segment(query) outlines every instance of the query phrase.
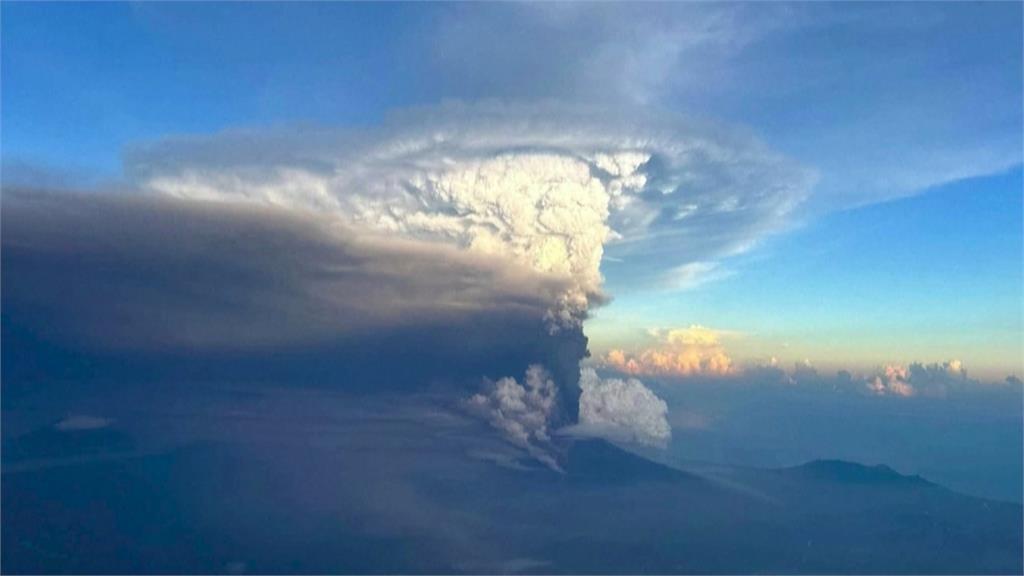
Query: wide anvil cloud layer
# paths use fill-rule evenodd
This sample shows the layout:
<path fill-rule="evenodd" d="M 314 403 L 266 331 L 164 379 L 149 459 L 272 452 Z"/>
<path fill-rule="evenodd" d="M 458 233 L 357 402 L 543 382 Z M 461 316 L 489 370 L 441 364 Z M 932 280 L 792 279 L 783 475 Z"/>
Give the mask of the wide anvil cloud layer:
<path fill-rule="evenodd" d="M 607 248 L 629 263 L 624 283 L 649 284 L 670 278 L 674 268 L 742 252 L 763 236 L 784 228 L 793 210 L 808 195 L 814 176 L 740 130 L 698 124 L 673 115 L 648 112 L 618 113 L 570 106 L 516 106 L 493 103 L 478 105 L 451 104 L 396 114 L 382 127 L 362 131 L 315 129 L 231 132 L 213 136 L 170 139 L 138 147 L 128 155 L 128 170 L 143 188 L 180 197 L 223 201 L 242 200 L 325 213 L 342 222 L 372 230 L 450 244 L 476 252 L 516 260 L 542 272 L 568 275 L 575 284 L 556 313 L 563 324 L 580 315 L 600 292 L 602 256 Z"/>

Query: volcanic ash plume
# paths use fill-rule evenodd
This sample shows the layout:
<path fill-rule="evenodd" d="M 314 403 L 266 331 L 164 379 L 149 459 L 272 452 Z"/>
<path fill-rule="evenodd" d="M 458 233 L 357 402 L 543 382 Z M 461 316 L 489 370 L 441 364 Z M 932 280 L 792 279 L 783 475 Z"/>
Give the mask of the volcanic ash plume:
<path fill-rule="evenodd" d="M 379 130 L 355 134 L 330 132 L 226 135 L 205 140 L 171 141 L 136 150 L 130 157 L 131 170 L 146 189 L 179 197 L 217 201 L 242 200 L 328 214 L 346 227 L 453 246 L 497 260 L 506 259 L 528 267 L 540 275 L 563 279 L 568 287 L 551 302 L 544 321 L 555 342 L 550 358 L 542 359 L 560 393 L 554 398 L 564 406 L 544 412 L 568 424 L 576 420 L 580 361 L 588 354 L 582 324 L 590 307 L 603 301 L 601 263 L 607 245 L 617 246 L 635 265 L 632 276 L 642 282 L 688 262 L 739 252 L 762 235 L 782 227 L 786 214 L 806 195 L 810 177 L 747 136 L 698 129 L 678 119 L 643 115 L 627 118 L 568 108 L 452 105 L 404 114 Z"/>

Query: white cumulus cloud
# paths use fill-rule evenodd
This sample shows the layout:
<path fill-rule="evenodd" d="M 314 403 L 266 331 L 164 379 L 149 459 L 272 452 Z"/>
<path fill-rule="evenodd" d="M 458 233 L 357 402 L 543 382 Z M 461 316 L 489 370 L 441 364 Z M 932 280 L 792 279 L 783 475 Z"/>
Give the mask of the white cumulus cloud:
<path fill-rule="evenodd" d="M 813 179 L 809 173 L 771 150 L 750 135 L 687 121 L 675 116 L 646 113 L 616 114 L 576 106 L 450 105 L 398 114 L 382 128 L 357 133 L 328 131 L 271 133 L 251 132 L 165 141 L 138 148 L 129 155 L 129 172 L 148 190 L 185 198 L 226 201 L 243 200 L 323 213 L 349 225 L 400 236 L 446 243 L 469 251 L 517 261 L 543 273 L 567 277 L 574 283 L 552 310 L 553 325 L 573 324 L 600 293 L 602 279 L 600 265 L 606 248 L 612 247 L 630 262 L 630 278 L 641 284 L 695 262 L 705 262 L 749 248 L 758 238 L 783 228 L 791 211 L 806 197 Z"/>
<path fill-rule="evenodd" d="M 634 378 L 622 379 L 614 378 L 602 379 L 593 368 L 584 368 L 581 374 L 580 385 L 582 392 L 579 405 L 579 424 L 578 431 L 611 437 L 618 440 L 651 445 L 663 445 L 671 438 L 671 429 L 667 419 L 668 405 L 640 381 Z"/>
<path fill-rule="evenodd" d="M 736 372 L 732 362 L 720 340 L 720 332 L 697 324 L 684 329 L 656 330 L 651 333 L 657 340 L 656 345 L 630 353 L 617 348 L 608 352 L 603 359 L 604 365 L 624 373 L 638 375 L 677 376 L 689 376 L 702 375 L 725 376 Z"/>

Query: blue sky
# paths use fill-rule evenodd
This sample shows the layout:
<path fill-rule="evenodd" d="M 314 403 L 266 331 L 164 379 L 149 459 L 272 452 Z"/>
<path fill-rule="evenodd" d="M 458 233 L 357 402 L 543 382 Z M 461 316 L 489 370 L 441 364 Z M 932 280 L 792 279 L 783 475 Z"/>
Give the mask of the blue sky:
<path fill-rule="evenodd" d="M 687 318 L 689 322 L 733 332 L 729 346 L 741 355 L 760 361 L 774 356 L 787 365 L 805 359 L 832 369 L 959 359 L 987 378 L 1000 379 L 1007 374 L 1020 374 L 1021 324 L 1022 171 L 1018 168 L 1000 174 L 954 182 L 913 197 L 827 214 L 770 241 L 751 252 L 723 263 L 721 277 L 679 293 L 626 292 L 616 289 L 612 272 L 609 291 L 619 295 L 612 306 L 598 310 L 588 332 L 599 342 L 622 347 L 664 318 Z"/>
<path fill-rule="evenodd" d="M 362 5 L 328 4 L 306 6 L 198 4 L 194 6 L 108 3 L 100 4 L 4 4 L 3 106 L 5 156 L 57 167 L 75 167 L 108 175 L 120 172 L 122 147 L 137 140 L 178 133 L 209 132 L 240 125 L 295 122 L 366 123 L 377 121 L 389 108 L 418 103 L 414 63 L 406 61 L 404 70 L 395 51 L 402 42 L 403 28 L 415 26 L 416 17 L 395 4 Z"/>
<path fill-rule="evenodd" d="M 752 134 L 816 175 L 813 192 L 784 228 L 736 255 L 708 254 L 710 265 L 685 289 L 672 292 L 629 285 L 631 263 L 605 261 L 606 288 L 615 299 L 587 327 L 595 350 L 641 345 L 643 330 L 700 324 L 725 332 L 729 352 L 740 361 L 809 359 L 820 366 L 864 368 L 894 362 L 964 360 L 972 373 L 992 377 L 1021 372 L 1021 4 L 662 5 L 642 15 L 624 6 L 397 4 L 3 4 L 3 8 L 2 115 L 4 176 L 10 183 L 42 171 L 90 182 L 120 180 L 125 148 L 180 134 L 206 134 L 232 128 L 290 126 L 375 126 L 395 110 L 453 100 L 549 101 L 668 110 Z"/>

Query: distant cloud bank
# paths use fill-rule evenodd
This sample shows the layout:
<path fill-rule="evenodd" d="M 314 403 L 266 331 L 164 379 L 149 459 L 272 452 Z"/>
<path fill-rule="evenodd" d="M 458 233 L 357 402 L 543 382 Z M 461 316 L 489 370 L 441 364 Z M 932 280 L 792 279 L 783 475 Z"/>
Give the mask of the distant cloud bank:
<path fill-rule="evenodd" d="M 1013 375 L 1000 382 L 986 382 L 968 377 L 967 371 L 962 362 L 956 359 L 944 362 L 928 364 L 917 362 L 907 365 L 891 364 L 881 366 L 872 371 L 857 374 L 846 370 L 840 370 L 833 375 L 822 374 L 807 362 L 797 362 L 791 372 L 787 372 L 775 363 L 747 368 L 741 376 L 755 382 L 765 382 L 808 387 L 873 396 L 943 398 L 948 396 L 992 386 L 1019 386 L 1019 381 Z"/>
<path fill-rule="evenodd" d="M 631 353 L 618 349 L 611 350 L 603 359 L 604 363 L 611 368 L 624 373 L 633 375 L 680 376 L 704 375 L 723 376 L 737 372 L 720 341 L 719 332 L 697 325 L 684 329 L 672 329 L 664 331 L 656 331 L 652 334 L 658 341 L 655 346 Z"/>
<path fill-rule="evenodd" d="M 668 408 L 667 403 L 637 379 L 600 378 L 593 368 L 583 368 L 580 383 L 582 391 L 580 401 L 578 433 L 600 435 L 627 442 L 659 446 L 665 445 L 671 437 L 671 429 L 667 420 Z"/>
<path fill-rule="evenodd" d="M 1021 380 L 1015 375 L 1007 376 L 1004 382 L 986 383 L 968 377 L 967 369 L 960 360 L 955 359 L 940 363 L 928 364 L 917 362 L 906 365 L 893 364 L 881 366 L 874 371 L 855 375 L 848 370 L 840 370 L 833 377 L 822 374 L 808 361 L 796 362 L 791 370 L 784 369 L 774 357 L 766 362 L 743 366 L 731 359 L 721 341 L 721 332 L 698 325 L 683 329 L 651 330 L 655 345 L 629 352 L 614 348 L 593 363 L 600 368 L 627 375 L 645 375 L 669 381 L 733 382 L 740 381 L 755 384 L 806 386 L 878 396 L 915 397 L 943 397 L 972 386 L 993 385 L 1021 386 Z"/>

